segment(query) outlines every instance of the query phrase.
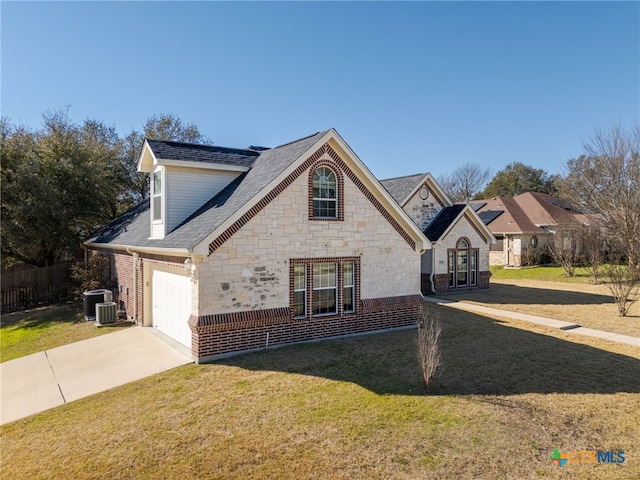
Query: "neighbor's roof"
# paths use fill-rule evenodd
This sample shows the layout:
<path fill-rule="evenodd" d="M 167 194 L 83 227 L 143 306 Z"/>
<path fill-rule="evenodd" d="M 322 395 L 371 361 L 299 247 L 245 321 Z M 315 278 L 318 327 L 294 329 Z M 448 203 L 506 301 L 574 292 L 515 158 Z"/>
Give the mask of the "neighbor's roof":
<path fill-rule="evenodd" d="M 547 194 L 536 192 L 528 192 L 512 197 L 502 196 L 480 201 L 485 203 L 476 211 L 494 233 L 548 233 L 547 227 L 567 223 L 589 223 L 588 217 L 572 208 L 566 203 Z"/>
<path fill-rule="evenodd" d="M 172 231 L 160 239 L 149 238 L 150 232 L 150 202 L 146 200 L 133 208 L 98 231 L 85 243 L 165 249 L 192 249 L 203 241 L 212 232 L 221 225 L 279 175 L 324 135 L 329 131 L 327 130 L 278 147 L 257 152 L 245 150 L 247 158 L 252 158 L 253 166 L 249 171 L 241 175 Z M 200 150 L 198 145 L 180 144 L 176 147 L 171 145 L 177 142 L 161 142 L 151 141 L 148 145 L 152 148 L 160 146 L 161 151 L 168 152 L 162 148 L 177 148 L 176 153 L 184 155 L 192 162 L 192 158 L 187 156 L 189 149 L 204 156 L 229 153 Z M 217 150 L 224 150 L 234 152 L 243 152 L 243 150 L 214 148 Z M 217 156 L 214 162 L 220 162 Z"/>

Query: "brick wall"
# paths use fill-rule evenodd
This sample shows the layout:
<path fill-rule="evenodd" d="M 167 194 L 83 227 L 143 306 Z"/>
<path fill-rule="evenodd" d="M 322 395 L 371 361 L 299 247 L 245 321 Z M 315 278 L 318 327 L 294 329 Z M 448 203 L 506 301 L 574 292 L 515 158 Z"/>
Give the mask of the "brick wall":
<path fill-rule="evenodd" d="M 288 308 L 279 308 L 256 311 L 191 317 L 192 334 L 192 352 L 199 362 L 206 362 L 225 355 L 276 346 L 347 335 L 415 325 L 421 317 L 422 299 L 420 295 L 410 295 L 397 297 L 363 300 L 360 306 L 358 314 L 347 314 L 340 316 L 325 316 L 313 317 L 297 320 L 290 317 Z"/>

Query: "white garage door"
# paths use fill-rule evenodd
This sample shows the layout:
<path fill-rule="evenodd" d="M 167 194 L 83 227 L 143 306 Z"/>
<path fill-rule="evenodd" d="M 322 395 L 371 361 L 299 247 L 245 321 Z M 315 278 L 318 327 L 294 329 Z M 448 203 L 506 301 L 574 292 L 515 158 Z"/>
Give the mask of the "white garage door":
<path fill-rule="evenodd" d="M 152 299 L 153 305 L 152 312 L 153 326 L 162 332 L 191 349 L 191 332 L 188 322 L 192 311 L 191 282 L 190 277 L 158 270 L 152 270 Z"/>

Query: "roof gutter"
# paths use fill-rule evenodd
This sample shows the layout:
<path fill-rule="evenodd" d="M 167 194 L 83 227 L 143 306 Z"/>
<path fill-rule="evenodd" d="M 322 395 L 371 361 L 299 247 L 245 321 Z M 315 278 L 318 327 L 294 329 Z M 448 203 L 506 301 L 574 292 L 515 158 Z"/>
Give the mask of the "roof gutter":
<path fill-rule="evenodd" d="M 164 255 L 185 256 L 189 256 L 193 253 L 193 249 L 181 248 L 170 248 L 148 247 L 114 244 L 108 244 L 88 242 L 84 242 L 83 245 L 90 248 L 99 249 L 108 249 L 125 251 L 130 254 L 133 252 L 153 254 Z"/>

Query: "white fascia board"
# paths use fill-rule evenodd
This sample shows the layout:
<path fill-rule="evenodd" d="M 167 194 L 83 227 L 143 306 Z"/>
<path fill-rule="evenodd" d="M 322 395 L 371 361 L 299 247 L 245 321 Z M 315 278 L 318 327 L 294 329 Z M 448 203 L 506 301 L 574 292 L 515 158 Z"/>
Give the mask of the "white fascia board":
<path fill-rule="evenodd" d="M 222 224 L 212 232 L 193 248 L 194 253 L 200 255 L 208 255 L 209 251 L 208 247 L 211 242 L 224 232 L 249 210 L 261 199 L 274 189 L 280 183 L 300 165 L 302 159 L 306 159 L 315 152 L 318 148 L 326 143 L 326 138 L 330 132 L 329 132 L 315 143 L 277 177 L 257 193 L 251 200 L 247 202 Z"/>
<path fill-rule="evenodd" d="M 157 160 L 152 150 L 149 146 L 147 140 L 145 139 L 143 146 L 137 165 L 137 171 L 142 172 L 151 173 L 154 169 L 154 165 L 157 165 Z"/>
<path fill-rule="evenodd" d="M 405 205 L 415 194 L 422 186 L 425 182 L 434 190 L 435 190 L 438 196 L 441 197 L 445 204 L 444 207 L 451 206 L 453 205 L 453 203 L 449 196 L 446 194 L 434 177 L 430 173 L 426 173 L 402 202 L 401 205 Z"/>
<path fill-rule="evenodd" d="M 221 164 L 202 162 L 158 158 L 156 160 L 157 164 L 162 166 L 179 167 L 212 170 L 230 171 L 237 172 L 246 172 L 250 170 L 250 167 L 235 165 Z"/>
<path fill-rule="evenodd" d="M 191 250 L 183 248 L 170 248 L 148 247 L 127 245 L 84 242 L 83 245 L 90 248 L 116 250 L 120 250 L 130 252 L 135 252 L 162 255 L 185 256 L 189 256 L 193 253 Z"/>
<path fill-rule="evenodd" d="M 470 216 L 470 220 L 475 224 L 476 228 L 483 231 L 492 245 L 498 242 L 494 235 L 488 227 L 480 218 L 476 211 L 472 208 L 470 204 L 466 204 L 464 208 L 455 220 L 450 226 L 444 234 L 448 234 L 450 229 L 468 212 Z"/>
<path fill-rule="evenodd" d="M 297 168 L 305 160 L 314 153 L 323 145 L 333 139 L 354 161 L 360 171 L 367 180 L 372 188 L 387 200 L 385 207 L 392 212 L 403 228 L 411 231 L 416 242 L 416 250 L 420 252 L 431 248 L 431 243 L 408 215 L 382 186 L 374 175 L 370 172 L 366 166 L 340 136 L 336 130 L 332 128 L 303 153 L 287 168 L 277 177 L 262 189 L 248 202 L 214 231 L 193 248 L 193 253 L 199 255 L 209 255 L 208 247 L 210 243 L 232 225 L 259 201 L 270 192 Z"/>
<path fill-rule="evenodd" d="M 335 129 L 331 129 L 328 133 L 348 155 L 352 159 L 362 175 L 368 180 L 368 187 L 378 193 L 377 198 L 383 197 L 384 201 L 383 206 L 393 214 L 393 216 L 405 230 L 411 231 L 416 242 L 416 250 L 421 252 L 432 248 L 432 244 L 412 219 L 408 215 L 404 210 L 381 184 L 364 163 L 338 133 Z"/>

